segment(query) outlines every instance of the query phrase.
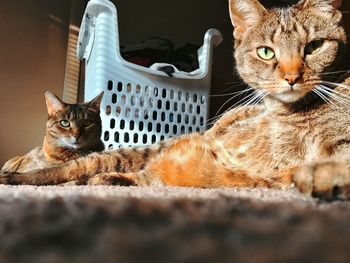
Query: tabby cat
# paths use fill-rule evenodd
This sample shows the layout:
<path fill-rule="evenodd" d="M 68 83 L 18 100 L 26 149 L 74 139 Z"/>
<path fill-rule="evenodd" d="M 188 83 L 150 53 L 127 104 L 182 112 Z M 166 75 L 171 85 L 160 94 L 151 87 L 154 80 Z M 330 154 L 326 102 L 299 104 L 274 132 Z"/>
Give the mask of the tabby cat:
<path fill-rule="evenodd" d="M 296 185 L 300 191 L 329 199 L 335 198 L 346 199 L 350 197 L 350 102 L 349 90 L 350 80 L 348 67 L 349 57 L 346 44 L 347 38 L 341 23 L 342 15 L 339 10 L 340 0 L 303 0 L 291 7 L 267 10 L 256 0 L 229 0 L 229 11 L 234 28 L 236 68 L 242 79 L 255 90 L 255 97 L 250 100 L 264 103 L 231 110 L 218 120 L 212 128 L 202 134 L 196 133 L 179 137 L 148 147 L 121 149 L 92 154 L 56 167 L 20 174 L 12 174 L 0 178 L 0 182 L 6 184 L 33 184 L 38 185 L 55 184 L 85 178 L 89 184 L 115 184 L 188 186 L 197 187 L 263 187 L 278 188 Z"/>
<path fill-rule="evenodd" d="M 100 104 L 103 94 L 98 95 L 96 98 L 89 102 L 80 104 L 69 104 L 65 103 L 52 93 L 47 91 L 45 96 L 48 113 L 48 118 L 46 126 L 46 131 L 42 147 L 38 147 L 32 150 L 28 153 L 22 156 L 15 157 L 6 162 L 1 171 L 2 173 L 17 172 L 24 173 L 36 169 L 40 169 L 63 163 L 78 158 L 91 152 L 100 151 L 104 150 L 104 145 L 100 139 L 101 135 L 101 131 Z"/>

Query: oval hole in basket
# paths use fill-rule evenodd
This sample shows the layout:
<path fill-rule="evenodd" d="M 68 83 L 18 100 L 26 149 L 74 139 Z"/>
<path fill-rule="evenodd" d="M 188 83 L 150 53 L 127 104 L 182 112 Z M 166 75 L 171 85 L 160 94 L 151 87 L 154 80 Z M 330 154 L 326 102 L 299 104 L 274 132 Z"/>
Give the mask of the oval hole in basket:
<path fill-rule="evenodd" d="M 148 110 L 145 110 L 144 113 L 144 118 L 146 121 L 149 117 L 149 113 Z"/>
<path fill-rule="evenodd" d="M 181 114 L 178 114 L 177 117 L 177 122 L 180 123 L 182 122 L 182 118 Z"/>
<path fill-rule="evenodd" d="M 139 101 L 140 105 L 140 107 L 143 107 L 145 104 L 145 100 L 142 96 L 140 99 L 140 103 Z"/>
<path fill-rule="evenodd" d="M 120 123 L 120 129 L 124 129 L 125 127 L 125 120 L 121 120 Z"/>
<path fill-rule="evenodd" d="M 109 132 L 107 131 L 105 131 L 104 136 L 104 141 L 108 141 L 109 139 Z"/>
<path fill-rule="evenodd" d="M 159 134 L 161 131 L 161 125 L 159 122 L 156 126 L 156 130 Z"/>
<path fill-rule="evenodd" d="M 131 109 L 127 107 L 125 110 L 125 117 L 129 118 L 131 114 Z"/>
<path fill-rule="evenodd" d="M 170 93 L 170 99 L 174 99 L 175 95 L 175 94 L 174 90 L 171 90 Z"/>
<path fill-rule="evenodd" d="M 121 92 L 123 87 L 123 84 L 120 82 L 118 82 L 117 89 L 118 92 Z"/>
<path fill-rule="evenodd" d="M 110 122 L 110 128 L 113 129 L 115 128 L 115 119 L 111 119 Z"/>
<path fill-rule="evenodd" d="M 117 95 L 116 94 L 112 94 L 112 102 L 113 104 L 117 103 Z"/>
<path fill-rule="evenodd" d="M 198 99 L 198 98 L 197 94 L 194 94 L 193 97 L 193 102 L 196 103 Z"/>
<path fill-rule="evenodd" d="M 148 131 L 151 132 L 153 128 L 153 127 L 152 123 L 148 123 L 147 127 L 148 125 Z"/>
<path fill-rule="evenodd" d="M 105 114 L 108 116 L 111 114 L 111 106 L 109 105 L 106 106 Z"/>
<path fill-rule="evenodd" d="M 139 131 L 143 131 L 144 127 L 144 123 L 141 121 L 139 124 Z"/>
<path fill-rule="evenodd" d="M 133 142 L 136 143 L 138 142 L 138 134 L 134 134 L 133 138 Z"/>
<path fill-rule="evenodd" d="M 166 120 L 166 116 L 165 112 L 162 112 L 161 115 L 161 121 L 165 121 Z"/>
<path fill-rule="evenodd" d="M 120 116 L 121 115 L 121 111 L 122 111 L 120 106 L 117 106 L 116 109 L 116 116 Z"/>
<path fill-rule="evenodd" d="M 119 143 L 119 132 L 115 132 L 114 137 L 114 141 L 118 143 Z"/>
<path fill-rule="evenodd" d="M 157 119 L 158 114 L 157 113 L 155 110 L 153 113 L 153 120 L 156 121 Z"/>
<path fill-rule="evenodd" d="M 185 117 L 185 124 L 189 124 L 189 115 L 186 114 Z"/>
<path fill-rule="evenodd" d="M 135 96 L 131 96 L 131 101 L 130 101 L 132 106 L 135 106 L 136 104 L 136 97 Z"/>
<path fill-rule="evenodd" d="M 200 117 L 200 125 L 203 126 L 204 126 L 204 118 L 202 117 Z"/>
<path fill-rule="evenodd" d="M 173 133 L 176 135 L 178 131 L 177 127 L 175 124 L 173 127 Z"/>
<path fill-rule="evenodd" d="M 169 124 L 166 124 L 164 128 L 165 133 L 168 134 L 170 132 L 170 128 Z"/>
<path fill-rule="evenodd" d="M 138 85 L 136 85 L 136 94 L 140 94 L 141 92 L 141 87 L 138 83 Z"/>
<path fill-rule="evenodd" d="M 162 89 L 162 98 L 166 98 L 167 92 L 167 90 L 166 89 Z"/>
<path fill-rule="evenodd" d="M 127 92 L 130 93 L 132 92 L 132 86 L 129 82 L 127 85 Z"/>
<path fill-rule="evenodd" d="M 113 88 L 113 83 L 110 79 L 107 84 L 107 89 L 111 91 Z"/>
<path fill-rule="evenodd" d="M 135 124 L 135 122 L 134 121 L 130 121 L 129 126 L 130 130 L 134 130 Z"/>
<path fill-rule="evenodd" d="M 152 143 L 155 143 L 156 141 L 156 135 L 152 135 Z"/>
<path fill-rule="evenodd" d="M 130 133 L 125 133 L 124 136 L 124 142 L 128 143 L 130 139 L 129 134 Z"/>
<path fill-rule="evenodd" d="M 140 110 L 139 109 L 135 109 L 135 115 L 134 113 L 135 118 L 139 118 L 140 116 Z"/>
<path fill-rule="evenodd" d="M 189 106 L 189 113 L 193 113 L 193 105 L 191 103 Z"/>
<path fill-rule="evenodd" d="M 197 121 L 196 116 L 193 116 L 192 119 L 192 124 L 195 125 L 196 125 Z"/>
<path fill-rule="evenodd" d="M 162 109 L 162 101 L 160 100 L 158 100 L 157 104 L 157 108 L 160 109 Z"/>
<path fill-rule="evenodd" d="M 150 90 L 149 86 L 145 86 L 144 92 L 145 90 L 145 95 L 148 96 L 150 95 Z"/>
<path fill-rule="evenodd" d="M 154 89 L 154 93 L 153 93 L 155 97 L 157 97 L 159 92 L 158 88 L 156 86 Z"/>
<path fill-rule="evenodd" d="M 170 101 L 166 101 L 166 107 L 165 105 L 166 110 L 170 110 Z"/>
<path fill-rule="evenodd" d="M 143 137 L 142 141 L 145 145 L 147 142 L 147 134 L 144 134 Z"/>
<path fill-rule="evenodd" d="M 197 114 L 200 114 L 201 113 L 201 109 L 199 105 L 197 107 L 197 111 L 196 109 Z"/>
<path fill-rule="evenodd" d="M 174 115 L 175 114 L 171 113 L 169 115 L 169 122 L 172 122 L 170 123 L 174 122 Z"/>

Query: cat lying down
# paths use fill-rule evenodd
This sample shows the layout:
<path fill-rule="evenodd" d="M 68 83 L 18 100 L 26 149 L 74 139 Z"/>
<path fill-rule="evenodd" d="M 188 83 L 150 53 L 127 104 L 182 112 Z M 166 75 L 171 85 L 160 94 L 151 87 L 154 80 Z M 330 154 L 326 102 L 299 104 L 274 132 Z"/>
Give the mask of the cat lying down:
<path fill-rule="evenodd" d="M 100 138 L 102 129 L 100 114 L 100 104 L 103 94 L 103 92 L 91 101 L 86 103 L 69 104 L 65 103 L 52 93 L 48 91 L 45 94 L 46 106 L 47 104 L 48 117 L 43 145 L 32 150 L 28 153 L 24 155 L 15 157 L 5 163 L 1 170 L 2 173 L 16 172 L 21 173 L 28 172 L 33 170 L 46 168 L 65 163 L 66 162 L 83 156 L 89 153 L 104 150 L 104 146 Z"/>
<path fill-rule="evenodd" d="M 20 174 L 12 173 L 1 177 L 0 182 L 4 184 L 29 184 L 38 185 L 57 184 L 77 180 L 84 180 L 89 184 L 126 184 L 147 186 L 159 185 L 203 187 L 263 187 L 276 188 L 296 186 L 301 192 L 328 199 L 348 199 L 350 195 L 350 132 L 349 59 L 346 34 L 342 25 L 342 14 L 338 9 L 341 3 L 335 0 L 304 0 L 288 8 L 267 10 L 256 0 L 229 0 L 229 10 L 234 29 L 235 47 L 234 55 L 238 72 L 242 78 L 255 92 L 250 101 L 262 103 L 231 110 L 222 116 L 213 127 L 203 133 L 196 133 L 178 137 L 147 147 L 127 148 L 96 153 L 53 167 Z"/>

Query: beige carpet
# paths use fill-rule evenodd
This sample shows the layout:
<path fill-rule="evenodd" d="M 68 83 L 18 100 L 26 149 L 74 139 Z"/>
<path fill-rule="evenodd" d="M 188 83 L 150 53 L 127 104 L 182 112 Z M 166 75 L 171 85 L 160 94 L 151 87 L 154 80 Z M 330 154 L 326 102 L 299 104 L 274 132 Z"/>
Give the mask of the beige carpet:
<path fill-rule="evenodd" d="M 241 189 L 150 188 L 134 187 L 110 187 L 66 186 L 60 187 L 0 186 L 0 262 L 350 262 L 350 202 L 340 202 L 326 203 L 304 196 L 293 190 Z"/>

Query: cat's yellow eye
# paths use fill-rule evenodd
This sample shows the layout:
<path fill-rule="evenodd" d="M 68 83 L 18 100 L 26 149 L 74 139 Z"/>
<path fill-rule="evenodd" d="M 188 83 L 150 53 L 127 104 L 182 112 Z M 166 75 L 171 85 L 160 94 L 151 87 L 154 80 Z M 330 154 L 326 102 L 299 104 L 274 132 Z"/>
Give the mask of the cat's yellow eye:
<path fill-rule="evenodd" d="M 305 54 L 307 55 L 314 54 L 320 50 L 324 43 L 324 40 L 316 40 L 312 41 L 306 45 L 305 50 Z"/>
<path fill-rule="evenodd" d="M 84 119 L 83 125 L 86 127 L 90 126 L 92 123 L 92 121 L 88 119 L 86 119 L 85 121 Z"/>
<path fill-rule="evenodd" d="M 274 58 L 275 57 L 275 53 L 272 48 L 266 47 L 261 47 L 257 49 L 257 53 L 260 58 L 264 60 L 270 60 Z"/>
<path fill-rule="evenodd" d="M 60 123 L 60 125 L 65 128 L 68 128 L 70 126 L 70 122 L 69 121 L 64 119 L 65 120 L 61 120 Z"/>

